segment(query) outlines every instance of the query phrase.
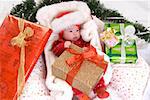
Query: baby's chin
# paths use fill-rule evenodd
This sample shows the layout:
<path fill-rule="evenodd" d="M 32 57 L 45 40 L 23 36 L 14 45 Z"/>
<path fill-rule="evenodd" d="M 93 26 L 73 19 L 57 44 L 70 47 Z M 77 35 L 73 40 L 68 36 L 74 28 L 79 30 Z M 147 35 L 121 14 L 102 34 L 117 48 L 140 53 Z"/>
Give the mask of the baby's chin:
<path fill-rule="evenodd" d="M 80 37 L 73 37 L 72 39 L 73 41 L 77 41 Z"/>

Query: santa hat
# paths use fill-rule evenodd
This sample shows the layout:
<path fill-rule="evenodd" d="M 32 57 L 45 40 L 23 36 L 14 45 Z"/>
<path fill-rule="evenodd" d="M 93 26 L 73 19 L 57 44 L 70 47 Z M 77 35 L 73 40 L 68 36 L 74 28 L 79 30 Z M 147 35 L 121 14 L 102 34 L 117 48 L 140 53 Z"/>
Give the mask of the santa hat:
<path fill-rule="evenodd" d="M 58 33 L 67 28 L 70 26 L 78 24 L 80 24 L 78 25 L 82 24 L 91 19 L 91 12 L 89 8 L 86 3 L 79 1 L 72 1 L 68 2 L 64 2 L 55 4 L 45 7 L 42 8 L 38 11 L 36 16 L 37 20 L 41 20 L 43 21 L 39 23 L 47 26 L 48 26 L 52 28 L 54 33 Z M 46 23 L 48 24 L 45 24 Z"/>
<path fill-rule="evenodd" d="M 72 11 L 64 11 L 66 12 L 62 12 L 58 14 L 55 18 L 59 18 L 70 13 L 72 13 Z M 62 39 L 63 37 L 64 31 L 63 29 L 60 33 L 59 31 L 59 38 Z M 74 26 L 77 26 L 80 30 L 80 25 L 78 24 L 76 25 Z"/>

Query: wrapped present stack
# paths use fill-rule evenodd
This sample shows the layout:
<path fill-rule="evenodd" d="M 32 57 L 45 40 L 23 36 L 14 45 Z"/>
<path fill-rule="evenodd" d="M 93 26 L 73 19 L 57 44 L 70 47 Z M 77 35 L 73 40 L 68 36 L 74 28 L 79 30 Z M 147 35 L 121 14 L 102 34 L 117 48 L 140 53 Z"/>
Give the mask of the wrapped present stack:
<path fill-rule="evenodd" d="M 113 63 L 136 63 L 137 57 L 138 59 L 137 55 L 137 51 L 136 42 L 134 38 L 135 29 L 132 25 L 121 23 L 106 23 L 105 26 L 105 31 L 102 33 L 100 34 L 105 34 L 105 36 L 109 35 L 109 38 L 103 38 L 102 36 L 104 35 L 100 35 L 101 37 L 101 40 L 106 44 L 105 47 L 105 53 L 110 57 L 110 61 Z M 111 41 L 112 42 L 107 42 L 107 41 Z M 114 38 L 116 39 L 113 39 Z"/>
<path fill-rule="evenodd" d="M 41 54 L 48 39 L 52 31 L 50 29 L 22 19 L 10 15 L 6 17 L 0 28 L 0 67 L 1 71 L 0 74 L 1 78 L 0 79 L 0 89 L 1 97 L 0 95 L 1 100 L 15 100 L 18 98 L 22 91 L 25 83 L 27 80 L 35 64 Z"/>

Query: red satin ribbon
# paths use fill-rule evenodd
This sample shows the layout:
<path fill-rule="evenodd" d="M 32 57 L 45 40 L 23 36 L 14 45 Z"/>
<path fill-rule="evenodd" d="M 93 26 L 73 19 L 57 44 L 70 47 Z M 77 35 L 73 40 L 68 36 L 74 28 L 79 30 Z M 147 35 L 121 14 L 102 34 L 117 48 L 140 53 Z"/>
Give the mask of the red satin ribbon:
<path fill-rule="evenodd" d="M 94 63 L 99 67 L 105 70 L 107 66 L 107 64 L 109 63 L 104 60 L 104 56 L 103 55 L 101 56 L 96 53 L 96 49 L 93 47 L 91 46 L 87 48 L 89 49 L 82 52 L 83 53 L 78 53 L 78 52 L 74 50 L 69 48 L 69 49 L 66 50 L 72 54 L 74 54 L 74 56 L 66 60 L 66 63 L 71 67 L 73 68 L 68 72 L 66 81 L 71 85 L 72 85 L 73 80 L 76 75 L 78 72 L 80 68 L 82 63 L 83 63 L 84 60 L 87 60 Z"/>

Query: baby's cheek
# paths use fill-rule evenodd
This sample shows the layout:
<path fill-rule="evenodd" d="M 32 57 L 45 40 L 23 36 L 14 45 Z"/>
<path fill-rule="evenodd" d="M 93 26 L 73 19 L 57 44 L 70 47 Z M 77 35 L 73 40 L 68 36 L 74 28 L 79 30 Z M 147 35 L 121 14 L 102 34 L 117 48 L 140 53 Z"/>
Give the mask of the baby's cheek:
<path fill-rule="evenodd" d="M 71 40 L 74 36 L 74 35 L 71 31 L 69 35 L 68 33 L 68 36 Z"/>
<path fill-rule="evenodd" d="M 64 35 L 64 39 L 68 40 L 72 40 L 73 36 L 74 35 L 70 32 L 65 32 Z"/>

